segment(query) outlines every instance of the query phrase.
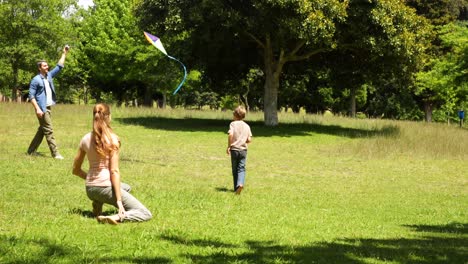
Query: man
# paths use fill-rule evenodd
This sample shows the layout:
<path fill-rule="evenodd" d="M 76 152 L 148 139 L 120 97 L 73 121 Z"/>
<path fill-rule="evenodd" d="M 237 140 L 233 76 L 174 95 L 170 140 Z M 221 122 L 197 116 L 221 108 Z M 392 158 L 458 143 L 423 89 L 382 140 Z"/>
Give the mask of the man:
<path fill-rule="evenodd" d="M 56 98 L 55 89 L 53 83 L 53 79 L 61 70 L 64 66 L 65 58 L 69 50 L 69 46 L 67 44 L 64 48 L 60 59 L 56 67 L 49 72 L 49 67 L 47 61 L 39 61 L 37 64 L 39 72 L 31 81 L 29 89 L 29 98 L 35 110 L 35 112 L 39 122 L 39 126 L 35 136 L 30 144 L 27 152 L 29 155 L 34 154 L 40 145 L 45 135 L 51 153 L 53 158 L 63 160 L 63 156 L 58 151 L 53 132 L 51 113 L 51 106 L 56 104 Z"/>

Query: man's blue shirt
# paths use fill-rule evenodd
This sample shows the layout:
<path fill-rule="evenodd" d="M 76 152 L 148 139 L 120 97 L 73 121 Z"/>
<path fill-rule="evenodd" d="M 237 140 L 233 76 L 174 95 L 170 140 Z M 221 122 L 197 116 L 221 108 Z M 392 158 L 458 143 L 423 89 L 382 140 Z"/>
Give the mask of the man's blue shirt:
<path fill-rule="evenodd" d="M 30 100 L 34 98 L 37 102 L 38 105 L 43 112 L 46 112 L 46 106 L 47 102 L 45 90 L 44 79 L 45 77 L 38 73 L 31 81 L 29 89 L 29 98 Z M 53 79 L 60 71 L 65 66 L 59 64 L 54 68 L 47 73 L 47 79 L 49 82 L 52 93 L 53 104 L 57 103 L 56 102 L 56 98 L 55 89 L 53 83 Z"/>

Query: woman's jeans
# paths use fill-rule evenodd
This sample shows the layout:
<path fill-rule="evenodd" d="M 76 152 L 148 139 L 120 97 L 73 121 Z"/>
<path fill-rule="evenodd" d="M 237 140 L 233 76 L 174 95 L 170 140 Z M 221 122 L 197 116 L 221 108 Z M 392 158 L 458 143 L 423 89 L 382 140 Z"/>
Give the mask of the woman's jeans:
<path fill-rule="evenodd" d="M 231 150 L 230 155 L 231 153 L 231 158 L 232 172 L 233 178 L 234 190 L 237 190 L 237 187 L 241 185 L 244 186 L 245 178 L 245 170 L 247 154 L 247 150 Z"/>
<path fill-rule="evenodd" d="M 124 217 L 121 221 L 146 221 L 152 218 L 151 212 L 139 201 L 132 195 L 129 192 L 131 188 L 128 184 L 121 183 L 121 193 L 122 203 L 124 207 L 126 212 Z M 96 204 L 102 206 L 102 204 L 109 204 L 114 206 L 118 208 L 115 195 L 112 186 L 106 187 L 86 186 L 86 192 L 88 197 Z"/>

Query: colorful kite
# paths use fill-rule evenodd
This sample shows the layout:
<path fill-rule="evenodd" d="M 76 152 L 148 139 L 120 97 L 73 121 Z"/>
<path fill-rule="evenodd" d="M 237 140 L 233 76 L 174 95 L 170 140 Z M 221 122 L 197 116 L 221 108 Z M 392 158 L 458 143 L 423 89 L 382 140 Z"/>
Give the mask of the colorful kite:
<path fill-rule="evenodd" d="M 184 70 L 184 77 L 182 81 L 178 86 L 177 89 L 172 93 L 175 95 L 177 93 L 184 83 L 186 79 L 187 75 L 186 67 L 185 66 L 182 62 L 175 58 L 167 54 L 166 50 L 165 50 L 161 41 L 159 38 L 147 32 L 144 32 L 144 34 L 147 40 L 154 46 L 168 57 L 180 63 L 182 66 Z"/>

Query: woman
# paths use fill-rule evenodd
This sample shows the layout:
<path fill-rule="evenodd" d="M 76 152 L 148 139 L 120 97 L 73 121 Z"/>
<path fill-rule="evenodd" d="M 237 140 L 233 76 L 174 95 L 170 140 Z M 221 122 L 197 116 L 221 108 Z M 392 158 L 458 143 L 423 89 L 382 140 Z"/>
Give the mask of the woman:
<path fill-rule="evenodd" d="M 150 211 L 134 197 L 129 192 L 131 187 L 126 184 L 120 182 L 119 159 L 120 140 L 116 134 L 114 134 L 110 126 L 111 115 L 109 106 L 105 104 L 99 103 L 93 109 L 93 131 L 85 135 L 81 140 L 78 152 L 74 160 L 73 167 L 73 174 L 85 179 L 87 196 L 92 200 L 93 212 L 97 219 L 101 223 L 117 224 L 124 221 L 145 221 L 151 219 L 152 215 Z M 118 208 L 118 214 L 107 216 L 101 215 L 102 211 L 102 207 L 104 203 L 113 205 Z M 83 171 L 81 167 L 86 155 L 88 156 L 89 166 L 88 172 Z"/>

